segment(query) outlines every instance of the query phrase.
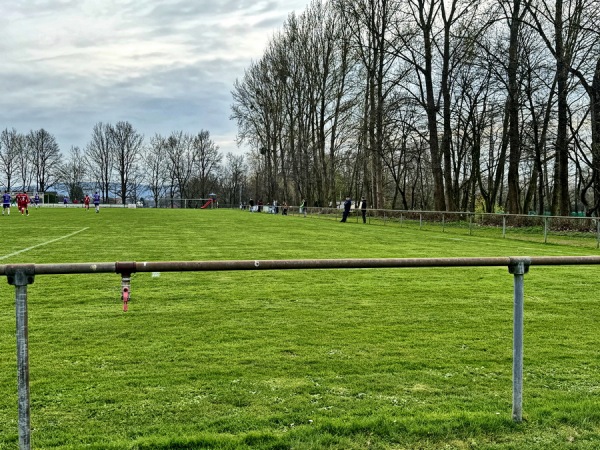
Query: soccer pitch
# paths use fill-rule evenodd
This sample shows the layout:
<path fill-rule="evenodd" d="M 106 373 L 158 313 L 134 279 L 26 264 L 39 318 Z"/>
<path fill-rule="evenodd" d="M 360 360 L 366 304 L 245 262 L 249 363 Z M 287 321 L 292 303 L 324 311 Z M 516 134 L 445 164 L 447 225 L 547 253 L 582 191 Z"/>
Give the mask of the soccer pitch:
<path fill-rule="evenodd" d="M 512 423 L 511 410 L 513 278 L 505 267 L 489 268 L 318 270 L 230 272 L 140 273 L 132 275 L 130 311 L 123 313 L 120 297 L 121 278 L 118 274 L 38 275 L 28 288 L 32 447 L 64 449 L 288 449 L 533 449 L 564 448 L 595 449 L 600 447 L 600 311 L 597 298 L 600 267 L 594 266 L 532 267 L 525 278 L 524 422 Z M 600 254 L 595 249 L 421 230 L 412 226 L 395 227 L 228 210 L 101 209 L 100 215 L 77 208 L 32 209 L 29 218 L 16 213 L 0 218 L 3 241 L 0 264 L 161 261 L 578 255 Z M 0 449 L 18 449 L 14 289 L 5 282 L 0 295 Z"/>

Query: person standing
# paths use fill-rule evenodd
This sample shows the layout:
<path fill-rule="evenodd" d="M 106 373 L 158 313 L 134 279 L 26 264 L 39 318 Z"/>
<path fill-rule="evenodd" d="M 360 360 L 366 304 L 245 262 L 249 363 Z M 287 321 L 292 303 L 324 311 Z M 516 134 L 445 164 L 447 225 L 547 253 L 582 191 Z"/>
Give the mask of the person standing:
<path fill-rule="evenodd" d="M 252 212 L 253 212 L 254 204 L 254 200 L 251 198 L 250 198 L 248 203 L 249 205 L 249 211 Z"/>
<path fill-rule="evenodd" d="M 95 212 L 98 213 L 99 213 L 100 198 L 100 194 L 96 191 L 93 196 L 93 200 L 95 208 Z"/>
<path fill-rule="evenodd" d="M 88 194 L 86 194 L 84 200 L 84 208 L 87 210 L 85 211 L 89 211 L 90 202 L 90 198 Z"/>
<path fill-rule="evenodd" d="M 3 195 L 3 206 L 2 215 L 4 215 L 6 210 L 7 215 L 11 215 L 10 214 L 11 196 L 7 189 Z"/>
<path fill-rule="evenodd" d="M 361 202 L 360 207 L 362 215 L 363 223 L 367 223 L 366 222 L 367 202 L 365 197 L 364 196 L 361 198 Z"/>
<path fill-rule="evenodd" d="M 307 215 L 307 203 L 306 199 L 303 199 L 301 204 L 300 207 L 300 212 L 303 213 L 304 217 L 308 216 Z"/>
<path fill-rule="evenodd" d="M 63 201 L 64 206 L 67 207 L 68 205 L 68 197 L 66 196 L 64 196 Z"/>
<path fill-rule="evenodd" d="M 282 206 L 282 215 L 287 215 L 288 210 L 288 206 L 286 201 L 285 200 Z"/>
<path fill-rule="evenodd" d="M 352 203 L 350 197 L 346 197 L 346 199 L 344 202 L 344 208 L 342 220 L 339 222 L 343 222 L 345 223 L 350 212 Z"/>
<path fill-rule="evenodd" d="M 29 216 L 28 207 L 29 202 L 30 204 L 30 199 L 27 193 L 23 191 L 23 192 L 16 195 L 16 198 L 18 209 L 21 213 L 21 215 L 25 214 L 25 215 Z"/>
<path fill-rule="evenodd" d="M 39 194 L 36 192 L 34 196 L 34 203 L 36 210 L 39 206 L 40 200 Z"/>

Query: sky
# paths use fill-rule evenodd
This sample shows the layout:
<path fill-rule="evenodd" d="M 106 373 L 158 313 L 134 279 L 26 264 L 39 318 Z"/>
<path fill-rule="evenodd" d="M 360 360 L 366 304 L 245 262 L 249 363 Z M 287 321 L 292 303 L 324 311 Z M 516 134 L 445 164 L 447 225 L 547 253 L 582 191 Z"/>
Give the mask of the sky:
<path fill-rule="evenodd" d="M 63 154 L 67 155 L 73 145 L 84 149 L 90 139 L 93 127 L 98 122 L 115 124 L 119 121 L 128 121 L 148 140 L 157 133 L 167 136 L 174 130 L 194 134 L 207 129 L 222 153 L 243 153 L 249 149 L 235 145 L 236 123 L 230 119 L 233 87 L 236 79 L 241 80 L 252 62 L 261 58 L 270 38 L 281 29 L 291 11 L 301 15 L 311 0 L 15 0 L 0 2 L 0 28 L 3 32 L 0 41 L 0 130 L 15 128 L 20 134 L 43 128 L 55 136 Z"/>

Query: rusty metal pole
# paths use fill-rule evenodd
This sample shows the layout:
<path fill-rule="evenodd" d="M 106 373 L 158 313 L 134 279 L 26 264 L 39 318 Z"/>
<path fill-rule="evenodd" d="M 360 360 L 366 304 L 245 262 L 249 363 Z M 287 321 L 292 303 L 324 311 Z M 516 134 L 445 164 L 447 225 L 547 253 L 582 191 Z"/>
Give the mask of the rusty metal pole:
<path fill-rule="evenodd" d="M 18 408 L 18 428 L 19 450 L 30 450 L 31 444 L 30 403 L 29 368 L 28 321 L 27 285 L 34 282 L 35 265 L 21 265 L 11 270 L 7 270 L 7 279 L 9 284 L 15 286 L 16 333 L 17 347 Z"/>
<path fill-rule="evenodd" d="M 131 296 L 130 292 L 131 290 L 131 274 L 136 272 L 136 262 L 116 262 L 115 265 L 115 271 L 121 274 L 121 299 L 123 302 L 123 311 L 126 312 L 128 311 L 128 304 L 130 300 Z"/>
<path fill-rule="evenodd" d="M 514 422 L 522 422 L 522 403 L 523 381 L 523 357 L 524 311 L 524 274 L 528 272 L 529 266 L 529 262 L 525 260 L 514 260 L 509 266 L 509 273 L 514 275 L 513 332 L 513 395 L 512 416 Z"/>

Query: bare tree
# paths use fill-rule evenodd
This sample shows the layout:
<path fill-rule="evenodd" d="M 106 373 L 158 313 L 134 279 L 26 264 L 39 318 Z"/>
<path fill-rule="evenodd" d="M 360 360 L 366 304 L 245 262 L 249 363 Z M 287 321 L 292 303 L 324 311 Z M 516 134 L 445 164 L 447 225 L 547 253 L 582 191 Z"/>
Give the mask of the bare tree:
<path fill-rule="evenodd" d="M 190 191 L 194 196 L 198 195 L 202 198 L 207 198 L 209 193 L 208 189 L 215 185 L 210 183 L 215 181 L 218 168 L 222 159 L 222 154 L 219 153 L 219 148 L 210 137 L 210 132 L 203 130 L 193 137 L 192 145 L 195 156 L 196 167 L 194 180 L 192 180 L 194 185 Z"/>
<path fill-rule="evenodd" d="M 394 0 L 371 1 L 367 0 L 351 1 L 341 0 L 336 3 L 344 19 L 343 27 L 351 31 L 350 42 L 361 68 L 359 73 L 365 78 L 362 82 L 363 99 L 360 107 L 361 123 L 356 141 L 359 153 L 358 161 L 362 161 L 363 173 L 362 185 L 374 208 L 382 207 L 384 202 L 384 167 L 383 156 L 388 123 L 387 111 L 390 100 L 394 95 L 399 83 L 406 75 L 406 68 L 402 65 L 395 50 L 402 46 L 399 34 L 391 32 L 398 28 L 397 23 L 401 2 Z"/>
<path fill-rule="evenodd" d="M 593 0 L 577 0 L 566 2 L 562 0 L 555 0 L 554 4 L 543 1 L 533 1 L 526 3 L 531 15 L 531 26 L 536 30 L 554 58 L 556 66 L 557 94 L 557 116 L 555 150 L 554 183 L 552 202 L 552 212 L 568 215 L 571 209 L 569 190 L 569 114 L 568 97 L 570 88 L 569 81 L 569 74 L 574 71 L 577 76 L 577 61 L 585 60 L 591 48 L 598 44 L 598 2 Z M 592 42 L 588 40 L 589 35 L 593 35 Z"/>
<path fill-rule="evenodd" d="M 84 194 L 83 184 L 87 173 L 87 164 L 84 154 L 79 147 L 73 146 L 71 149 L 67 160 L 59 166 L 57 178 L 61 182 L 65 184 L 67 188 L 69 197 L 73 200 L 83 198 Z"/>
<path fill-rule="evenodd" d="M 225 201 L 227 203 L 232 205 L 236 203 L 236 200 L 243 204 L 243 189 L 245 188 L 247 167 L 246 166 L 244 155 L 236 155 L 232 153 L 227 153 L 225 156 L 226 163 L 221 168 L 220 175 L 221 189 L 221 196 Z"/>
<path fill-rule="evenodd" d="M 58 145 L 54 136 L 43 129 L 32 131 L 27 135 L 27 142 L 28 152 L 36 182 L 36 190 L 42 192 L 46 191 L 50 187 L 56 182 L 57 170 L 61 161 L 61 156 Z"/>
<path fill-rule="evenodd" d="M 184 199 L 190 198 L 189 185 L 191 179 L 193 175 L 197 156 L 193 144 L 193 137 L 180 131 L 170 133 L 172 134 L 163 141 L 164 148 L 168 162 L 169 169 L 172 177 L 176 183 L 181 201 L 182 208 L 184 204 Z"/>
<path fill-rule="evenodd" d="M 24 143 L 16 157 L 18 178 L 20 182 L 20 190 L 27 190 L 31 189 L 33 181 L 34 173 L 32 169 L 32 159 L 33 151 L 29 141 L 29 134 L 25 138 Z"/>
<path fill-rule="evenodd" d="M 167 157 L 165 138 L 157 134 L 151 138 L 149 147 L 143 157 L 143 165 L 145 169 L 145 178 L 154 200 L 155 207 L 159 207 L 159 199 L 163 196 L 166 191 L 168 180 L 168 172 L 166 163 Z"/>
<path fill-rule="evenodd" d="M 110 186 L 112 181 L 114 164 L 111 125 L 98 122 L 93 128 L 91 140 L 88 144 L 85 151 L 85 155 L 91 170 L 90 172 L 102 195 L 102 201 L 107 202 L 110 195 Z"/>
<path fill-rule="evenodd" d="M 0 135 L 0 160 L 2 164 L 3 174 L 5 178 L 6 190 L 11 191 L 13 180 L 17 173 L 18 155 L 24 151 L 25 137 L 17 132 L 14 128 L 10 129 L 6 128 Z"/>
<path fill-rule="evenodd" d="M 142 150 L 143 136 L 137 132 L 129 122 L 120 121 L 115 126 L 110 128 L 111 141 L 114 147 L 113 157 L 118 179 L 117 190 L 117 194 L 120 198 L 124 206 L 130 195 L 131 184 L 134 178 L 136 170 L 136 166 Z"/>

